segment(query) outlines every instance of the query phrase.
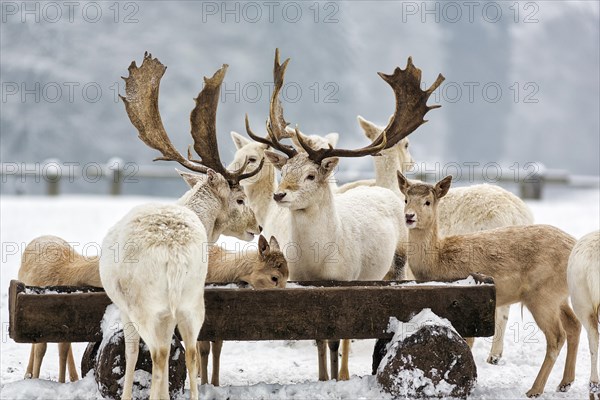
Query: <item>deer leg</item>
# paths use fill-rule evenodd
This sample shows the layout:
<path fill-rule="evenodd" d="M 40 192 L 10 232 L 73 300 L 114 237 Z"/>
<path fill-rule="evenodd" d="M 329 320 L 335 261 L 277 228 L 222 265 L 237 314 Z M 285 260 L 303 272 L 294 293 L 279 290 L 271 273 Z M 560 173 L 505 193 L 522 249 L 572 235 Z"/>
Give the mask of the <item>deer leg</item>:
<path fill-rule="evenodd" d="M 333 340 L 328 340 L 328 345 L 330 352 L 330 365 L 331 379 L 338 380 L 339 360 L 339 349 L 340 341 L 337 339 Z"/>
<path fill-rule="evenodd" d="M 598 315 L 591 312 L 588 318 L 583 318 L 587 333 L 589 345 L 591 362 L 591 367 L 589 389 L 589 396 L 590 400 L 600 400 L 600 385 L 598 373 L 598 360 L 599 340 L 598 319 Z"/>
<path fill-rule="evenodd" d="M 78 381 L 79 379 L 74 359 L 71 343 L 69 343 L 69 349 L 67 359 L 67 363 L 69 374 L 69 378 L 71 382 Z"/>
<path fill-rule="evenodd" d="M 318 352 L 318 359 L 319 381 L 326 381 L 329 379 L 327 369 L 327 357 L 326 350 L 327 340 L 318 340 L 316 341 Z"/>
<path fill-rule="evenodd" d="M 125 357 L 125 372 L 123 384 L 123 392 L 122 397 L 124 400 L 128 400 L 132 399 L 133 380 L 134 376 L 135 368 L 138 358 L 140 337 L 138 331 L 131 322 L 125 313 L 121 313 L 121 319 L 124 327 Z"/>
<path fill-rule="evenodd" d="M 198 384 L 197 380 L 198 372 L 197 368 L 198 366 L 197 340 L 200 330 L 203 321 L 193 317 L 189 318 L 184 315 L 183 318 L 178 318 L 178 328 L 184 343 L 186 351 L 185 353 L 186 363 L 190 384 L 190 398 L 193 400 L 198 400 Z M 168 391 L 168 375 L 166 376 L 167 386 L 167 393 Z M 168 359 L 167 361 L 167 371 L 168 369 Z"/>
<path fill-rule="evenodd" d="M 32 376 L 34 379 L 38 379 L 40 374 L 41 366 L 47 347 L 47 343 L 38 343 L 34 345 L 35 347 L 34 361 L 33 368 Z"/>
<path fill-rule="evenodd" d="M 24 379 L 30 379 L 34 376 L 32 374 L 35 356 L 35 348 L 36 344 L 32 344 L 31 346 L 30 355 L 26 372 Z"/>
<path fill-rule="evenodd" d="M 211 384 L 215 386 L 219 386 L 220 382 L 219 383 L 220 369 L 220 356 L 223 344 L 223 341 L 213 341 L 212 344 L 213 365 L 212 374 Z"/>
<path fill-rule="evenodd" d="M 553 300 L 539 296 L 539 298 L 527 305 L 533 316 L 538 326 L 543 332 L 546 339 L 547 345 L 545 357 L 539 372 L 531 389 L 525 394 L 529 397 L 536 397 L 542 394 L 549 375 L 553 367 L 561 349 L 566 339 L 566 335 L 559 317 L 561 312 L 558 305 L 553 306 Z"/>
<path fill-rule="evenodd" d="M 208 366 L 208 362 L 210 351 L 210 341 L 197 341 L 197 350 L 200 355 L 199 360 L 199 372 L 201 379 L 201 384 L 208 384 L 208 372 L 207 370 Z"/>
<path fill-rule="evenodd" d="M 487 359 L 487 363 L 494 365 L 498 365 L 503 353 L 504 337 L 508 320 L 510 305 L 507 306 L 497 307 L 495 316 L 496 320 L 496 327 L 494 335 L 491 349 L 489 355 Z"/>
<path fill-rule="evenodd" d="M 563 376 L 561 383 L 559 384 L 558 391 L 564 392 L 568 391 L 572 383 L 575 379 L 575 373 L 577 353 L 581 329 L 581 325 L 568 303 L 564 303 L 561 307 L 561 312 L 560 316 L 562 325 L 566 332 L 567 338 L 567 354 Z"/>
<path fill-rule="evenodd" d="M 342 358 L 340 370 L 339 375 L 339 380 L 344 381 L 349 380 L 350 378 L 348 365 L 350 348 L 350 339 L 342 339 Z"/>
<path fill-rule="evenodd" d="M 66 365 L 69 351 L 70 343 L 66 342 L 58 343 L 59 363 L 59 372 L 58 383 L 65 383 Z"/>

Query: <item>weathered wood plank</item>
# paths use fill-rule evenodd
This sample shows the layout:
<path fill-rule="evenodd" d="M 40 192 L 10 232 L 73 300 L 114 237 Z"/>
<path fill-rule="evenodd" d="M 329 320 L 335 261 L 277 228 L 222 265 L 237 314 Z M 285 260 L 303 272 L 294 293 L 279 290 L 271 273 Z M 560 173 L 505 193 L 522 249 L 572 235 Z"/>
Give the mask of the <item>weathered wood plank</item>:
<path fill-rule="evenodd" d="M 495 286 L 488 279 L 485 284 L 471 285 L 403 285 L 399 282 L 301 282 L 305 287 L 255 290 L 207 287 L 205 291 L 206 319 L 199 340 L 289 340 L 343 338 L 386 338 L 391 336 L 385 332 L 390 316 L 406 321 L 413 314 L 424 308 L 431 308 L 434 313 L 451 321 L 457 331 L 465 337 L 492 336 L 494 332 Z M 22 283 L 12 280 L 10 291 L 10 336 L 17 342 L 87 342 L 101 340 L 100 323 L 107 305 L 111 303 L 104 292 L 56 294 L 35 294 L 35 289 L 26 290 Z M 62 288 L 51 288 L 60 292 Z"/>

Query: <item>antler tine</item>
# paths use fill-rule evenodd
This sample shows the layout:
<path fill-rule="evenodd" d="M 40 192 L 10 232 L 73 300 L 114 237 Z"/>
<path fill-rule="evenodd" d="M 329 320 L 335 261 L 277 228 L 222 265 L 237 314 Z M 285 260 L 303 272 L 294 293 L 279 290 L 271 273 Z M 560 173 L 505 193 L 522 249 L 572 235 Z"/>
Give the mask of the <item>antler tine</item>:
<path fill-rule="evenodd" d="M 309 159 L 310 159 L 319 165 L 323 159 L 330 157 L 360 157 L 368 155 L 375 155 L 387 147 L 387 140 L 386 133 L 382 133 L 382 141 L 378 143 L 373 142 L 369 145 L 359 149 L 353 150 L 334 148 L 329 144 L 329 148 L 323 149 L 314 149 L 304 141 L 301 133 L 300 133 L 296 127 L 296 135 L 299 143 L 307 153 Z"/>
<path fill-rule="evenodd" d="M 279 49 L 276 49 L 275 54 L 273 73 L 274 83 L 274 87 L 270 102 L 269 117 L 266 124 L 266 128 L 268 133 L 268 138 L 263 138 L 256 135 L 251 130 L 248 119 L 248 115 L 246 115 L 246 130 L 248 135 L 254 140 L 260 143 L 266 144 L 271 147 L 284 153 L 290 158 L 296 155 L 297 151 L 291 146 L 280 143 L 281 139 L 289 137 L 285 129 L 288 124 L 283 117 L 283 110 L 279 98 L 279 94 L 283 84 L 285 72 L 290 59 L 286 59 L 282 65 L 280 62 Z"/>
<path fill-rule="evenodd" d="M 288 136 L 285 129 L 288 124 L 285 120 L 283 114 L 283 109 L 279 98 L 279 94 L 283 85 L 285 73 L 290 60 L 288 57 L 281 65 L 279 54 L 279 49 L 276 47 L 273 71 L 274 87 L 270 102 L 269 117 L 267 128 L 271 130 L 277 140 L 279 140 Z"/>
<path fill-rule="evenodd" d="M 227 172 L 220 159 L 218 147 L 216 125 L 216 115 L 220 93 L 220 88 L 229 65 L 225 64 L 209 78 L 204 77 L 204 86 L 195 100 L 195 106 L 190 115 L 191 129 L 191 135 L 194 141 L 193 147 L 196 153 L 200 156 L 201 160 L 204 165 L 213 169 L 228 178 Z"/>
<path fill-rule="evenodd" d="M 204 78 L 205 85 L 196 99 L 196 106 L 192 111 L 190 116 L 191 126 L 191 133 L 194 140 L 194 150 L 200 157 L 203 164 L 213 169 L 223 175 L 228 181 L 231 186 L 238 185 L 240 180 L 256 175 L 262 167 L 262 163 L 254 170 L 244 175 L 243 171 L 247 167 L 248 161 L 239 169 L 233 172 L 226 169 L 220 160 L 217 140 L 216 119 L 216 115 L 220 93 L 220 88 L 229 65 L 225 64 L 210 78 Z"/>
<path fill-rule="evenodd" d="M 392 118 L 380 136 L 373 143 L 381 143 L 384 132 L 387 136 L 387 144 L 386 148 L 392 147 L 417 129 L 418 127 L 426 122 L 423 118 L 428 111 L 433 109 L 440 108 L 442 105 L 437 105 L 427 106 L 427 102 L 430 96 L 441 84 L 445 79 L 442 74 L 439 74 L 435 82 L 426 90 L 421 90 L 421 70 L 413 65 L 412 57 L 408 57 L 407 67 L 403 70 L 398 67 L 394 70 L 393 74 L 389 75 L 382 73 L 378 73 L 392 88 L 394 92 L 396 100 L 395 112 Z"/>
<path fill-rule="evenodd" d="M 158 157 L 154 161 L 160 160 L 175 161 L 194 172 L 206 173 L 206 166 L 196 164 L 182 156 L 175 148 L 169 138 L 163 126 L 158 106 L 158 100 L 160 81 L 167 68 L 150 54 L 146 52 L 141 66 L 139 68 L 133 60 L 128 69 L 129 77 L 124 77 L 126 96 L 119 96 L 123 101 L 130 120 L 138 131 L 138 137 L 148 146 L 162 153 L 163 157 Z"/>

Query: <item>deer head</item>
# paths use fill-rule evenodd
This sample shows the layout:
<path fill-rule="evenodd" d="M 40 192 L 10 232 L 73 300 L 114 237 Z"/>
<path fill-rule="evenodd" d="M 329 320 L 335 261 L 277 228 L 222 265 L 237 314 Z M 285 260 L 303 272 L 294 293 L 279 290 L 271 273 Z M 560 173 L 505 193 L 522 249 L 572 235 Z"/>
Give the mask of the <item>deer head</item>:
<path fill-rule="evenodd" d="M 183 178 L 193 190 L 212 190 L 212 194 L 221 203 L 214 205 L 222 210 L 215 224 L 221 232 L 226 232 L 245 240 L 260 230 L 251 210 L 245 204 L 245 196 L 239 182 L 258 173 L 262 166 L 261 162 L 253 171 L 245 172 L 246 163 L 237 171 L 228 171 L 220 161 L 216 132 L 216 114 L 221 86 L 228 66 L 224 65 L 210 78 L 204 78 L 204 87 L 195 100 L 195 106 L 190 115 L 191 133 L 194 143 L 188 150 L 187 158 L 177 151 L 170 140 L 163 126 L 158 106 L 158 98 L 160 81 L 167 68 L 150 54 L 145 53 L 143 63 L 138 68 L 134 60 L 129 67 L 129 76 L 124 78 L 126 85 L 126 96 L 121 96 L 131 122 L 137 128 L 139 138 L 148 146 L 160 152 L 163 156 L 154 160 L 175 161 L 189 170 L 202 174 L 180 173 Z M 195 205 L 193 193 L 185 198 L 191 206 Z M 200 159 L 194 160 L 191 153 L 192 147 Z"/>
<path fill-rule="evenodd" d="M 327 183 L 341 157 L 359 157 L 379 154 L 380 151 L 393 147 L 426 122 L 423 118 L 428 111 L 440 107 L 439 105 L 427 106 L 427 99 L 445 78 L 440 74 L 432 86 L 426 90 L 421 89 L 421 71 L 415 67 L 410 56 L 405 69 L 396 68 L 392 75 L 378 73 L 393 89 L 396 99 L 396 105 L 394 114 L 385 128 L 368 146 L 355 150 L 335 148 L 313 148 L 304 140 L 304 136 L 296 132 L 296 137 L 304 152 L 299 152 L 292 147 L 279 142 L 279 138 L 286 137 L 286 124 L 279 96 L 289 59 L 282 64 L 279 63 L 279 53 L 277 49 L 273 73 L 275 85 L 271 99 L 269 118 L 267 122 L 268 138 L 261 138 L 253 133 L 246 118 L 247 134 L 256 141 L 268 145 L 284 155 L 266 149 L 265 155 L 275 166 L 281 169 L 282 175 L 279 187 L 273 198 L 282 206 L 294 209 L 303 209 L 324 197 L 329 189 Z"/>
<path fill-rule="evenodd" d="M 434 185 L 418 182 L 412 183 L 408 181 L 400 171 L 398 171 L 398 180 L 400 191 L 405 195 L 405 206 L 404 210 L 406 226 L 410 229 L 417 229 L 428 230 L 437 223 L 437 207 L 440 199 L 446 195 L 450 188 L 452 179 L 451 175 L 446 177 Z"/>
<path fill-rule="evenodd" d="M 398 163 L 401 167 L 401 171 L 404 172 L 413 166 L 415 162 L 410 152 L 409 146 L 410 142 L 408 136 L 398 142 L 395 146 L 381 151 L 382 157 L 391 157 L 397 160 Z M 365 135 L 369 139 L 373 141 L 380 135 L 385 127 L 377 125 L 358 115 L 357 120 Z"/>
<path fill-rule="evenodd" d="M 249 284 L 256 289 L 277 287 L 280 288 L 285 288 L 288 279 L 289 273 L 287 262 L 280 249 L 278 242 L 275 237 L 271 237 L 268 243 L 264 236 L 260 234 L 258 243 L 257 266 L 249 275 L 242 276 L 241 280 Z"/>

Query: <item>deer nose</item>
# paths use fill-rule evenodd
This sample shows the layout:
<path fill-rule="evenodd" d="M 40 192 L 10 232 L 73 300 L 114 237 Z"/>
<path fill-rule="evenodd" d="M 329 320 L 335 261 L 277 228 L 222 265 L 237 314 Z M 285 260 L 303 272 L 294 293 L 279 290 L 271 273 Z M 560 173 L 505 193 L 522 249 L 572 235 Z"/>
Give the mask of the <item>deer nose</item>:
<path fill-rule="evenodd" d="M 408 220 L 412 220 L 415 216 L 414 212 L 413 214 L 405 214 L 406 219 Z"/>
<path fill-rule="evenodd" d="M 286 195 L 286 193 L 284 192 L 282 193 L 275 193 L 273 196 L 274 200 L 278 202 L 282 200 Z"/>
<path fill-rule="evenodd" d="M 263 231 L 263 227 L 259 225 L 259 232 L 262 232 Z"/>

